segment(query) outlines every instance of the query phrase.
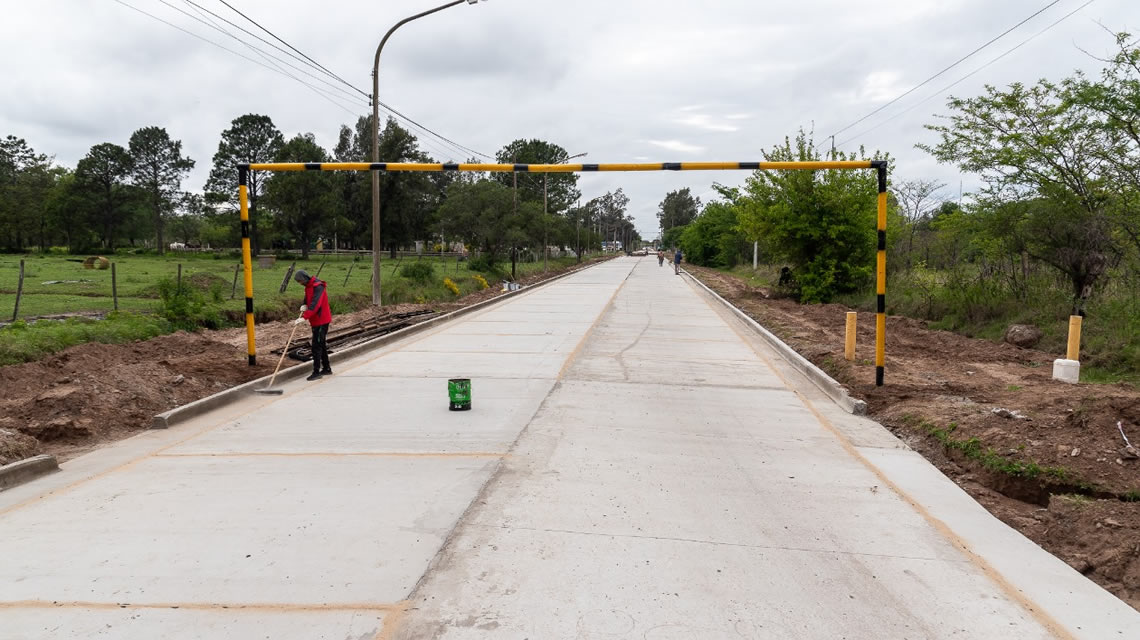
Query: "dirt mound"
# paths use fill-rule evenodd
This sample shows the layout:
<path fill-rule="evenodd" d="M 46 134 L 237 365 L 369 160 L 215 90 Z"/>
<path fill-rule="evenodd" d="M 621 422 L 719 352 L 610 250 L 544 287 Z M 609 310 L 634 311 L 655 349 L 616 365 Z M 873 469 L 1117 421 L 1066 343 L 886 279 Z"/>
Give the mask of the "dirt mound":
<path fill-rule="evenodd" d="M 148 427 L 154 415 L 269 373 L 266 365 L 248 367 L 243 351 L 198 334 L 180 333 L 123 345 L 86 344 L 64 350 L 41 361 L 0 368 L 0 386 L 6 390 L 0 400 L 0 415 L 4 416 L 3 430 L 20 433 L 25 438 L 3 438 L 0 451 L 26 451 L 32 437 L 37 451 L 68 458 L 91 448 L 95 443 L 118 438 Z"/>
<path fill-rule="evenodd" d="M 1140 459 L 1128 457 L 1121 428 L 1134 445 L 1140 445 L 1140 391 L 1130 385 L 1070 385 L 1052 380 L 1051 363 L 1057 355 L 930 329 L 922 321 L 896 316 L 887 318 L 886 386 L 874 387 L 874 314 L 859 312 L 856 362 L 843 359 L 846 306 L 832 304 L 803 306 L 791 300 L 769 298 L 763 291 L 716 270 L 688 267 L 691 272 L 849 388 L 853 395 L 866 401 L 870 414 L 937 466 L 997 516 L 1126 601 L 1140 609 L 1140 546 L 1134 543 L 1140 527 Z"/>

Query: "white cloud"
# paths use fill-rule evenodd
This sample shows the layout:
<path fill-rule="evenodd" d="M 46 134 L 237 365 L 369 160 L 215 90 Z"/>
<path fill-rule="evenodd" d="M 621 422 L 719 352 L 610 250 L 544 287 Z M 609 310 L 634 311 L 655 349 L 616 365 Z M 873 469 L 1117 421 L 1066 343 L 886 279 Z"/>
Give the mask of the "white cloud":
<path fill-rule="evenodd" d="M 699 146 L 690 144 L 677 140 L 646 140 L 647 143 L 660 148 L 681 153 L 702 153 L 706 148 Z"/>
<path fill-rule="evenodd" d="M 705 4 L 637 0 L 498 0 L 473 6 L 463 4 L 402 27 L 385 46 L 380 75 L 380 98 L 460 144 L 492 154 L 515 138 L 543 138 L 564 146 L 571 154 L 589 151 L 590 162 L 683 160 L 696 156 L 717 160 L 751 160 L 801 127 L 814 129 L 819 140 L 858 119 L 1031 13 L 1025 2 L 881 0 L 875 11 L 841 0 L 789 3 L 724 0 Z M 269 114 L 286 135 L 312 131 L 326 148 L 335 144 L 338 127 L 369 111 L 367 99 L 352 89 L 334 105 L 297 82 L 253 64 L 107 0 L 6 3 L 0 41 L 21 54 L 0 58 L 0 135 L 22 136 L 36 149 L 72 167 L 93 145 L 109 141 L 124 145 L 133 129 L 164 125 L 198 164 L 184 188 L 201 189 L 222 129 L 245 112 Z M 366 93 L 370 91 L 372 57 L 380 37 L 395 22 L 432 4 L 426 0 L 391 2 L 343 0 L 333 8 L 298 0 L 241 0 L 241 10 Z M 1072 45 L 1103 52 L 1112 46 L 1108 35 L 1082 12 L 955 88 L 956 95 L 975 95 L 982 85 L 1062 77 L 1078 67 L 1094 72 L 1100 65 Z M 746 172 L 671 172 L 582 175 L 581 183 L 586 199 L 620 187 L 631 197 L 630 210 L 644 234 L 656 229 L 655 211 L 665 192 L 685 187 L 704 194 L 712 182 L 740 185 Z M 932 136 L 921 126 L 946 111 L 940 98 L 850 143 L 890 152 L 897 161 L 899 177 L 937 179 L 956 186 L 961 178 L 955 168 L 935 164 L 913 145 Z M 976 68 L 1069 11 L 1063 2 L 927 88 L 934 90 Z M 154 0 L 126 0 L 140 8 L 259 59 L 241 45 Z M 1095 17 L 1114 30 L 1136 20 L 1136 0 L 1097 0 Z M 445 143 L 413 128 L 426 151 L 441 160 L 467 157 Z M 864 131 L 896 111 L 894 106 L 839 137 Z M 207 6 L 257 31 L 217 2 Z M 927 94 L 924 90 L 899 102 L 900 111 Z"/>

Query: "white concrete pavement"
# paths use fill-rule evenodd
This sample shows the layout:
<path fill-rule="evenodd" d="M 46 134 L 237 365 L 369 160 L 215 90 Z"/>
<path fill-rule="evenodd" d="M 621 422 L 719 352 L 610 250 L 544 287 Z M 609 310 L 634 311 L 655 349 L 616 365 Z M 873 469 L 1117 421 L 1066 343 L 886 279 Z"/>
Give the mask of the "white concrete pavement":
<path fill-rule="evenodd" d="M 290 382 L 283 398 L 253 397 L 165 432 L 149 432 L 65 464 L 63 472 L 0 494 L 0 639 L 17 638 L 866 638 L 1137 638 L 1140 615 L 997 521 L 875 423 L 844 414 L 796 376 L 756 338 L 686 281 L 652 260 L 622 257 L 356 359 L 319 383 Z M 447 412 L 446 378 L 473 378 L 474 411 Z"/>

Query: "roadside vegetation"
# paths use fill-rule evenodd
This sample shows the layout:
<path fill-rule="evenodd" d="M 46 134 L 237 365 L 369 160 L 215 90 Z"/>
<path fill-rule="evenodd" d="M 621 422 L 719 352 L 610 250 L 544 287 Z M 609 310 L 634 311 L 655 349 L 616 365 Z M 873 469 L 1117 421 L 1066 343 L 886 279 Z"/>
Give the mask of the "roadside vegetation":
<path fill-rule="evenodd" d="M 979 176 L 982 187 L 971 194 L 950 193 L 945 185 L 889 164 L 887 312 L 929 321 L 930 327 L 1000 341 L 1012 324 L 1033 325 L 1041 335 L 1030 346 L 1063 355 L 1069 315 L 1083 315 L 1082 380 L 1089 382 L 1140 381 L 1140 238 L 1140 111 L 1140 48 L 1128 46 L 1132 39 L 1123 33 L 1117 39 L 1118 51 L 1097 78 L 1081 75 L 988 89 L 983 96 L 948 99 L 946 118 L 928 127 L 935 141 L 917 145 L 938 160 Z M 874 309 L 875 181 L 872 171 L 757 172 L 739 189 L 717 187 L 718 199 L 703 205 L 685 190 L 668 194 L 659 211 L 664 246 L 680 246 L 691 263 L 721 269 L 804 303 L 840 302 L 861 310 Z M 802 132 L 765 152 L 765 160 L 888 159 L 880 152 L 820 153 L 811 133 Z M 753 243 L 758 242 L 760 270 L 751 270 Z"/>

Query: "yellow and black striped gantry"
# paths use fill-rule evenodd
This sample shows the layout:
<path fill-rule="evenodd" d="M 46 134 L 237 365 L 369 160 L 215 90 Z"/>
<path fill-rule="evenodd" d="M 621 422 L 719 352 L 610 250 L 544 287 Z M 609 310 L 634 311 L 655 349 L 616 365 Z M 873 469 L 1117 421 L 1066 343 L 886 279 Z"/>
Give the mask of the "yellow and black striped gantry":
<path fill-rule="evenodd" d="M 248 207 L 248 174 L 250 170 L 269 171 L 376 171 L 399 172 L 520 172 L 545 173 L 683 171 L 756 170 L 842 170 L 875 169 L 878 177 L 877 223 L 876 290 L 877 295 L 875 360 L 876 370 L 876 385 L 883 386 L 885 365 L 885 338 L 887 162 L 882 160 L 865 161 L 744 162 L 692 162 L 577 164 L 414 163 L 260 163 L 239 165 L 239 190 L 246 311 L 248 358 L 250 366 L 256 364 L 255 334 L 253 312 L 252 267 L 250 249 Z"/>

